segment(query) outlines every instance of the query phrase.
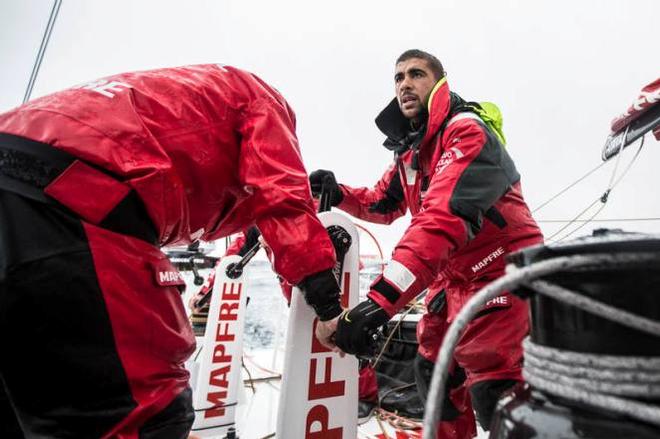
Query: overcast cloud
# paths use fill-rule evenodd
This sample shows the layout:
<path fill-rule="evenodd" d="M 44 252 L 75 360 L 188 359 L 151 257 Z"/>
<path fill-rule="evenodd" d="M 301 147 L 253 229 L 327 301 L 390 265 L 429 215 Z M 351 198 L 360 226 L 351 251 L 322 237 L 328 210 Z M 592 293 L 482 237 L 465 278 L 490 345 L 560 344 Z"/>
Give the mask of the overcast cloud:
<path fill-rule="evenodd" d="M 321 168 L 334 170 L 340 182 L 356 185 L 373 185 L 391 161 L 391 154 L 380 146 L 383 139 L 372 120 L 393 95 L 393 62 L 404 49 L 419 48 L 435 53 L 447 68 L 450 87 L 470 100 L 488 100 L 497 103 L 503 111 L 509 149 L 523 177 L 523 190 L 532 208 L 600 162 L 600 152 L 612 118 L 624 110 L 644 85 L 660 76 L 659 35 L 654 21 L 660 14 L 658 0 L 464 1 L 262 1 L 64 0 L 32 97 L 110 74 L 132 70 L 197 63 L 221 62 L 252 70 L 277 87 L 296 109 L 300 142 L 308 171 Z M 52 3 L 45 0 L 1 0 L 0 7 L 0 111 L 20 104 Z M 660 144 L 649 138 L 639 160 L 614 192 L 601 218 L 660 217 L 660 200 L 656 193 Z M 602 193 L 610 178 L 612 165 L 608 165 L 586 182 L 536 215 L 538 220 L 570 218 Z M 405 219 L 392 228 L 370 225 L 389 252 L 406 227 Z M 597 224 L 659 232 L 660 222 Z M 541 223 L 547 235 L 557 229 L 557 224 Z M 633 155 L 632 149 L 623 156 L 620 170 Z"/>

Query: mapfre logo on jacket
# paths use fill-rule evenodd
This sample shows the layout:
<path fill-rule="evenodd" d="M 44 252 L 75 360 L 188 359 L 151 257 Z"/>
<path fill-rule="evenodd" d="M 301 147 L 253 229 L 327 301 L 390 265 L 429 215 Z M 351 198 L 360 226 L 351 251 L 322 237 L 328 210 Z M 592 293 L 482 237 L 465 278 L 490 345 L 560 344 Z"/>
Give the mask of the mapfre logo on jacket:
<path fill-rule="evenodd" d="M 115 94 L 123 91 L 131 87 L 130 85 L 123 82 L 112 80 L 103 79 L 99 80 L 74 87 L 74 88 L 79 89 L 84 89 L 92 91 L 100 94 L 106 97 L 110 98 L 114 98 Z"/>
<path fill-rule="evenodd" d="M 439 175 L 446 168 L 450 165 L 456 160 L 462 158 L 464 155 L 462 151 L 457 147 L 454 146 L 445 151 L 441 156 L 436 165 L 435 170 L 435 175 Z M 454 140 L 459 140 L 458 138 Z"/>
<path fill-rule="evenodd" d="M 152 268 L 154 273 L 156 283 L 161 286 L 178 286 L 185 285 L 185 282 L 181 274 L 172 264 L 168 259 L 162 259 L 157 262 L 152 264 Z"/>
<path fill-rule="evenodd" d="M 491 262 L 495 260 L 501 256 L 505 254 L 503 247 L 499 247 L 494 251 L 492 252 L 477 263 L 471 267 L 473 273 L 476 273 L 488 266 Z"/>

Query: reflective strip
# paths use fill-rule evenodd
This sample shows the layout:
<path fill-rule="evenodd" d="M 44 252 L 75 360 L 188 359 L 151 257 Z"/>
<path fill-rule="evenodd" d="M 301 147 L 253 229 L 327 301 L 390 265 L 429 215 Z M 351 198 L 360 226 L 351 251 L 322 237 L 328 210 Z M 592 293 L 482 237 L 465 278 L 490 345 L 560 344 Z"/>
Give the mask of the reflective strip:
<path fill-rule="evenodd" d="M 463 157 L 464 155 L 457 147 L 453 147 L 449 149 L 455 154 L 457 159 L 459 159 Z"/>
<path fill-rule="evenodd" d="M 412 168 L 409 163 L 404 163 L 404 169 L 406 181 L 407 185 L 411 186 L 415 184 L 416 179 L 417 175 L 417 171 L 413 169 Z"/>
<path fill-rule="evenodd" d="M 416 278 L 414 274 L 405 266 L 395 260 L 391 260 L 386 267 L 383 273 L 383 277 L 392 284 L 396 286 L 401 292 L 405 292 L 415 282 Z"/>
<path fill-rule="evenodd" d="M 481 121 L 481 118 L 477 115 L 471 112 L 461 112 L 451 118 L 447 124 L 447 126 L 448 126 L 456 122 L 467 118 L 476 120 Z"/>

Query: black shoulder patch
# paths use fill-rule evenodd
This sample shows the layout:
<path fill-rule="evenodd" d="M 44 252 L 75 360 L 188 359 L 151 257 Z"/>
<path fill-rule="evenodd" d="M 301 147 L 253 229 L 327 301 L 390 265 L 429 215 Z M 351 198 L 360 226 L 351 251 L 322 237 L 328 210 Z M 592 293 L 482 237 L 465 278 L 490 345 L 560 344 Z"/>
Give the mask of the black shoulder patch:
<path fill-rule="evenodd" d="M 503 145 L 481 122 L 477 121 L 486 135 L 486 141 L 479 154 L 463 172 L 458 181 L 451 196 L 450 205 L 452 212 L 466 221 L 472 238 L 481 230 L 483 218 L 491 208 L 510 188 L 514 184 L 520 180 L 520 176 L 516 169 L 515 165 Z"/>

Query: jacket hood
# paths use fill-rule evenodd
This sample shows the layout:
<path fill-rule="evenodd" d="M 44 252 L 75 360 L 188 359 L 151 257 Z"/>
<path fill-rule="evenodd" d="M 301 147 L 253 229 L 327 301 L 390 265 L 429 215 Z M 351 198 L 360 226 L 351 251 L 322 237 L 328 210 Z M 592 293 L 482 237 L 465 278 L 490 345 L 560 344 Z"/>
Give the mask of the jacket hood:
<path fill-rule="evenodd" d="M 437 133 L 449 115 L 452 104 L 452 98 L 447 81 L 446 77 L 439 80 L 431 91 L 427 106 L 428 117 L 427 128 L 422 143 L 423 146 Z"/>

